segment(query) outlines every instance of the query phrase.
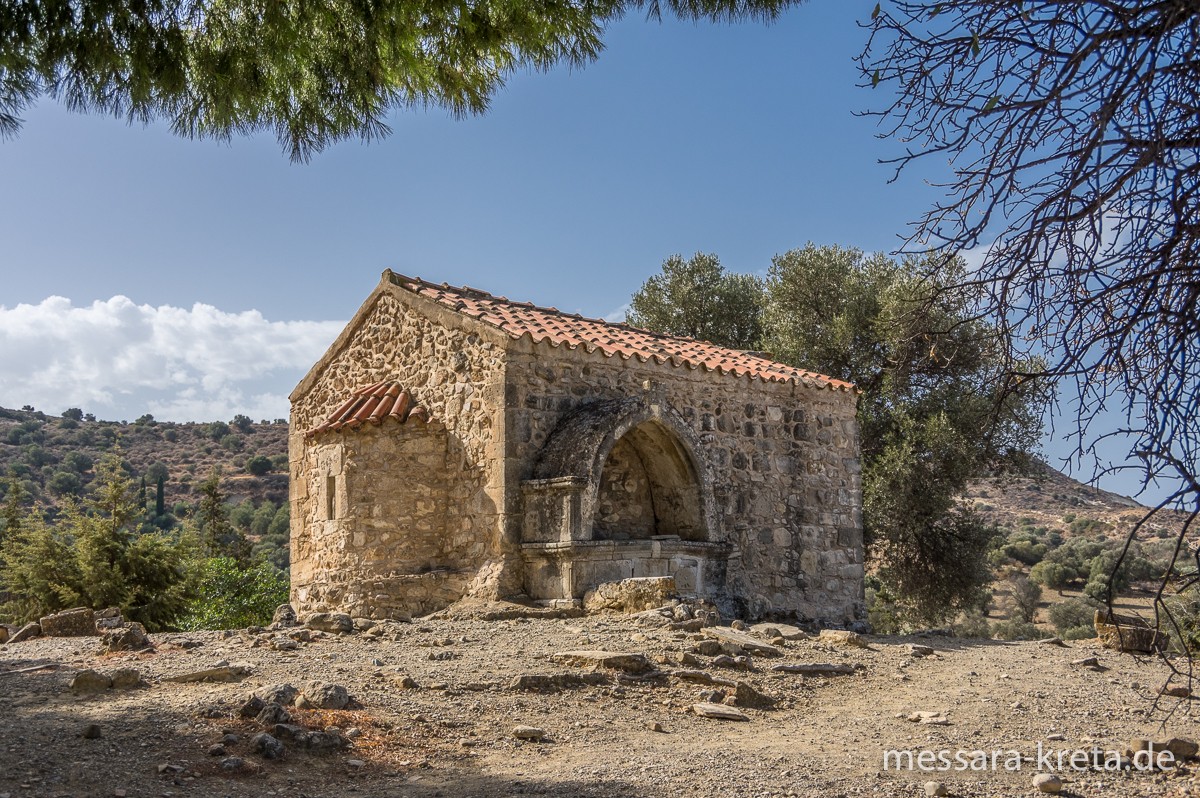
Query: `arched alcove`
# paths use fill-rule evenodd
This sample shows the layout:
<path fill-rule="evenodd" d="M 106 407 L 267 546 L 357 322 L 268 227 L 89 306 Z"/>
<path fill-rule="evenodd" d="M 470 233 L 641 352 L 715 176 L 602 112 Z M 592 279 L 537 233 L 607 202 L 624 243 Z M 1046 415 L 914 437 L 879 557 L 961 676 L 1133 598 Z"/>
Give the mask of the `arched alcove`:
<path fill-rule="evenodd" d="M 647 420 L 629 430 L 614 443 L 604 461 L 596 491 L 591 537 L 596 540 L 636 540 L 675 535 L 683 540 L 704 541 L 707 537 L 702 518 L 700 487 L 692 459 L 675 434 L 656 420 Z"/>

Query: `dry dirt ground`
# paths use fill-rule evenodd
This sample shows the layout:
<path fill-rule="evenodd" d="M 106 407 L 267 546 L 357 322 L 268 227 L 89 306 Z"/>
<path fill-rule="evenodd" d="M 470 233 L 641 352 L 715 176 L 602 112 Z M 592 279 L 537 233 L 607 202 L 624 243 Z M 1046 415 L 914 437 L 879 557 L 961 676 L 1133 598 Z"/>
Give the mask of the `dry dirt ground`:
<path fill-rule="evenodd" d="M 703 634 L 645 628 L 630 617 L 608 616 L 571 619 L 421 620 L 392 627 L 379 640 L 360 633 L 325 636 L 285 653 L 262 645 L 267 637 L 235 632 L 155 635 L 153 653 L 96 656 L 96 638 L 52 638 L 0 646 L 0 798 L 35 796 L 414 796 L 580 796 L 584 798 L 640 798 L 644 796 L 925 796 L 924 782 L 937 779 L 958 796 L 1032 795 L 1039 743 L 1044 750 L 1124 749 L 1131 737 L 1200 736 L 1191 700 L 1155 706 L 1155 695 L 1169 673 L 1163 663 L 1073 642 L 1070 647 L 946 639 L 869 637 L 867 650 L 804 639 L 785 643 L 782 658 L 755 657 L 750 672 L 713 667 L 711 657 L 658 668 L 703 670 L 718 678 L 743 679 L 779 700 L 775 710 L 743 709 L 749 722 L 706 719 L 690 712 L 704 686 L 670 677 L 640 683 L 607 671 L 609 683 L 541 694 L 511 688 L 517 675 L 587 672 L 551 661 L 554 652 L 583 649 L 643 653 L 652 660 L 677 660 L 700 642 Z M 281 759 L 266 760 L 250 751 L 248 740 L 259 728 L 236 713 L 246 694 L 262 685 L 320 679 L 346 686 L 360 709 L 295 713 L 307 726 L 361 730 L 351 750 L 324 754 L 289 749 Z M 1149 796 L 1192 794 L 1191 766 L 1165 773 L 1078 772 L 1054 765 L 1068 795 Z M 1018 771 L 1005 770 L 1006 752 L 994 772 L 908 772 L 882 767 L 885 750 L 1016 751 L 1030 758 Z M 67 687 L 80 668 L 109 669 L 136 667 L 147 686 L 81 697 Z M 253 672 L 238 683 L 174 684 L 162 680 L 221 662 L 249 664 Z M 780 664 L 830 663 L 862 666 L 852 675 L 823 678 L 775 672 Z M 229 731 L 240 737 L 226 752 L 247 762 L 241 770 L 227 773 L 207 750 Z M 904 717 L 917 712 L 942 712 L 949 725 L 915 724 Z M 515 740 L 512 729 L 521 724 L 544 729 L 542 742 Z M 914 658 L 911 643 L 933 646 L 937 654 Z M 1100 658 L 1098 669 L 1071 663 L 1091 654 Z M 99 725 L 99 739 L 80 736 L 87 724 Z M 404 690 L 396 683 L 408 675 L 420 686 Z"/>

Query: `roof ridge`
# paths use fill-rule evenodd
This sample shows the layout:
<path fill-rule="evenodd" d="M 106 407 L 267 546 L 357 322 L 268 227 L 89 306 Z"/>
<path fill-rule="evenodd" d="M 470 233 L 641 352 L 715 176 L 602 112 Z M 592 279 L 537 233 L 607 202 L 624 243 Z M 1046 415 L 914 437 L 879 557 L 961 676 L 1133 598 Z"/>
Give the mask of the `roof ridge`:
<path fill-rule="evenodd" d="M 478 288 L 434 283 L 419 277 L 404 275 L 387 269 L 383 277 L 392 284 L 496 328 L 516 340 L 528 335 L 532 342 L 548 341 L 554 345 L 566 344 L 572 349 L 583 344 L 588 351 L 599 350 L 608 357 L 619 353 L 625 361 L 635 354 L 643 361 L 653 357 L 656 362 L 701 367 L 708 371 L 818 387 L 827 386 L 836 390 L 856 390 L 852 383 L 776 361 L 759 350 L 743 350 L 719 345 L 709 341 L 653 331 L 624 322 L 615 322 L 496 295 Z M 579 323 L 597 325 L 601 330 L 588 330 Z M 621 333 L 641 336 L 643 340 L 626 337 Z M 529 318 L 527 314 L 540 314 L 543 318 Z M 563 324 L 550 322 L 551 317 Z"/>

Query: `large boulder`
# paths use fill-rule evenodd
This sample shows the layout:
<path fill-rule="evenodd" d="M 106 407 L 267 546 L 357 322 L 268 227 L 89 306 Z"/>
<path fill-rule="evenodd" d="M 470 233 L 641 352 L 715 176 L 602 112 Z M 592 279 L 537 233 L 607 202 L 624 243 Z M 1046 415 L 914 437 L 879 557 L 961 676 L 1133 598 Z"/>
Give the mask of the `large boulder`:
<path fill-rule="evenodd" d="M 52 637 L 64 637 L 91 636 L 97 634 L 96 629 L 95 614 L 90 608 L 82 607 L 64 611 L 43 617 L 39 621 L 43 636 Z"/>
<path fill-rule="evenodd" d="M 72 692 L 78 694 L 88 694 L 106 691 L 114 685 L 111 676 L 87 668 L 75 674 L 70 683 L 69 687 Z"/>
<path fill-rule="evenodd" d="M 105 631 L 101 636 L 101 645 L 98 653 L 112 653 L 122 651 L 138 651 L 152 646 L 142 624 L 135 622 L 130 622 L 123 626 Z"/>
<path fill-rule="evenodd" d="M 632 614 L 654 609 L 669 604 L 676 595 L 676 584 L 673 577 L 643 577 L 603 583 L 586 592 L 583 601 L 584 609 L 589 612 L 617 612 Z"/>
<path fill-rule="evenodd" d="M 354 629 L 353 620 L 350 615 L 343 613 L 316 613 L 306 619 L 305 624 L 308 628 L 328 633 L 345 634 L 351 633 Z"/>
<path fill-rule="evenodd" d="M 344 686 L 315 680 L 306 683 L 300 690 L 299 694 L 295 699 L 295 706 L 300 709 L 317 709 L 340 710 L 346 708 L 351 700 L 347 690 Z"/>
<path fill-rule="evenodd" d="M 294 627 L 298 625 L 297 615 L 293 607 L 289 604 L 281 604 L 275 609 L 272 620 L 271 628 L 277 629 Z"/>

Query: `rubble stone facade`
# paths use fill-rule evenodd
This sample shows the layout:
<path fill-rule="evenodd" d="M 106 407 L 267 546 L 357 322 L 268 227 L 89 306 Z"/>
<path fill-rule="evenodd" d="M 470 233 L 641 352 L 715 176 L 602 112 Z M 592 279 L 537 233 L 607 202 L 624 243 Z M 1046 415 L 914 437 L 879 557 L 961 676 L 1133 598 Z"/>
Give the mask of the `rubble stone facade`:
<path fill-rule="evenodd" d="M 861 497 L 854 387 L 743 353 L 517 303 L 472 289 L 436 285 L 388 272 L 337 341 L 291 395 L 292 600 L 301 612 L 339 610 L 372 618 L 422 614 L 469 595 L 574 602 L 600 583 L 632 577 L 673 576 L 680 591 L 707 597 L 733 612 L 849 623 L 863 616 Z"/>

